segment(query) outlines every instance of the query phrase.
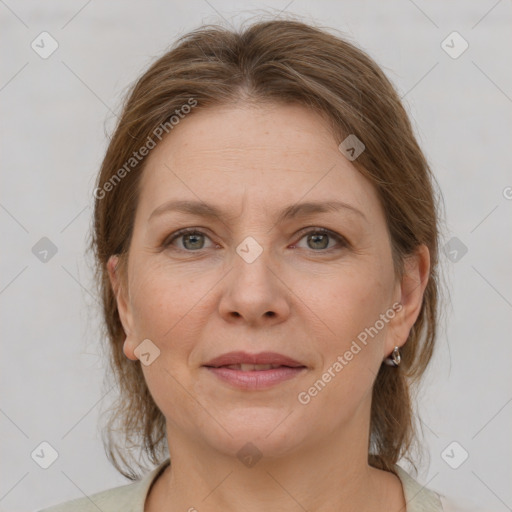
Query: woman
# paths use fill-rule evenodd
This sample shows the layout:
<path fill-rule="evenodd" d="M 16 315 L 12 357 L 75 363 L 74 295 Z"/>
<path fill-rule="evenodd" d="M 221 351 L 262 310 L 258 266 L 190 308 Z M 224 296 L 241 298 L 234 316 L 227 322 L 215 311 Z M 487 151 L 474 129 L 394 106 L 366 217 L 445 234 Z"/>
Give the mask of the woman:
<path fill-rule="evenodd" d="M 415 437 L 411 388 L 422 376 L 433 354 L 438 310 L 438 220 L 433 178 L 395 90 L 376 64 L 359 49 L 330 33 L 297 21 L 258 22 L 238 34 L 218 27 L 203 27 L 185 36 L 145 72 L 132 89 L 103 162 L 96 187 L 93 240 L 113 368 L 122 394 L 105 439 L 110 459 L 122 474 L 136 481 L 143 466 L 129 460 L 126 444 L 139 445 L 156 468 L 134 483 L 53 507 L 46 511 L 231 511 L 449 511 L 444 497 L 422 486 L 396 463 L 403 457 L 409 460 Z M 116 428 L 125 434 L 121 444 L 112 436 Z"/>

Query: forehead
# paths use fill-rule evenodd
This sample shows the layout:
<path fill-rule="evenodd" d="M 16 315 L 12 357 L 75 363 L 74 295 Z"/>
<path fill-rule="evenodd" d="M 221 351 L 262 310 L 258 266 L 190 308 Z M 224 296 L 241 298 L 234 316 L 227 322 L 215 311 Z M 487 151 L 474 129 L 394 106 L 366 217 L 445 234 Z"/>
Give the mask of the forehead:
<path fill-rule="evenodd" d="M 378 200 L 372 185 L 341 153 L 325 119 L 318 114 L 300 105 L 238 105 L 214 107 L 195 111 L 181 121 L 148 155 L 141 183 L 140 208 L 155 208 L 170 199 L 187 199 L 214 201 L 227 209 L 231 204 L 235 212 L 241 210 L 240 202 L 264 205 L 267 212 L 275 202 L 296 202 L 303 198 L 309 200 L 337 200 L 351 202 L 354 206 L 368 211 Z"/>

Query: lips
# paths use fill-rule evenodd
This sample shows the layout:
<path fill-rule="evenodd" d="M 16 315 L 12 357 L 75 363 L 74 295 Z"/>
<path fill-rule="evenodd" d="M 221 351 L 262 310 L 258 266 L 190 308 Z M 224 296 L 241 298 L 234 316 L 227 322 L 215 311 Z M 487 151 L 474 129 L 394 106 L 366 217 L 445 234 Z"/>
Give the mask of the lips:
<path fill-rule="evenodd" d="M 256 354 L 251 354 L 246 352 L 238 351 L 224 354 L 209 361 L 204 366 L 216 368 L 225 367 L 238 370 L 247 371 L 261 371 L 268 370 L 280 367 L 288 367 L 293 368 L 306 367 L 303 364 L 287 356 L 273 352 L 263 352 Z"/>
<path fill-rule="evenodd" d="M 264 352 L 257 354 L 251 354 L 244 352 L 229 352 L 213 359 L 203 366 L 213 375 L 225 384 L 235 388 L 247 391 L 264 390 L 293 379 L 306 371 L 307 367 L 299 362 L 287 356 L 272 352 Z"/>
<path fill-rule="evenodd" d="M 222 366 L 229 369 L 244 371 L 260 371 L 269 370 L 282 367 L 285 365 L 269 364 L 231 364 L 233 365 Z"/>

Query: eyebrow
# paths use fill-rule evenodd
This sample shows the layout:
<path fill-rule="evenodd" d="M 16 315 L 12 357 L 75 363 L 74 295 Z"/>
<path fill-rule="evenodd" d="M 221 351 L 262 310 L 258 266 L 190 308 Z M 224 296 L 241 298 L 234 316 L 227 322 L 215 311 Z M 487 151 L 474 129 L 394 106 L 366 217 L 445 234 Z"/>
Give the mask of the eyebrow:
<path fill-rule="evenodd" d="M 295 217 L 304 217 L 313 214 L 335 212 L 342 210 L 347 210 L 357 214 L 367 221 L 366 217 L 363 212 L 351 205 L 341 201 L 334 201 L 311 202 L 306 202 L 289 205 L 280 212 L 277 219 L 278 224 Z M 163 204 L 154 210 L 148 219 L 148 222 L 155 217 L 171 212 L 178 212 L 206 218 L 214 218 L 221 220 L 229 215 L 216 206 L 204 202 L 185 200 L 172 200 Z"/>

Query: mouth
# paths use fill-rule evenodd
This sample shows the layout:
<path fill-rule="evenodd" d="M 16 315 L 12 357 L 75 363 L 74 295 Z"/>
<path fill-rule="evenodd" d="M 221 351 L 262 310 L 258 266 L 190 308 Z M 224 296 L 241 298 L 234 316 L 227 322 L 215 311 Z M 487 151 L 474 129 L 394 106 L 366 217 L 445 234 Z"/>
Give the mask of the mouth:
<path fill-rule="evenodd" d="M 223 354 L 207 362 L 204 366 L 213 367 L 241 366 L 250 367 L 254 366 L 257 370 L 262 369 L 264 370 L 283 366 L 295 368 L 296 367 L 303 367 L 304 365 L 298 361 L 288 356 L 273 352 L 263 352 L 255 354 L 251 354 L 246 352 L 238 351 Z M 261 367 L 269 366 L 271 368 L 261 368 Z M 232 368 L 236 369 L 240 368 Z"/>
<path fill-rule="evenodd" d="M 298 368 L 296 367 L 292 367 L 284 365 L 270 364 L 252 364 L 249 363 L 245 364 L 239 364 L 225 365 L 218 367 L 206 366 L 212 368 L 224 368 L 233 370 L 237 370 L 245 372 L 256 371 L 264 371 L 271 370 L 279 368 Z M 301 365 L 300 368 L 304 368 Z"/>
<path fill-rule="evenodd" d="M 294 378 L 306 371 L 307 367 L 295 360 L 281 354 L 271 353 L 250 354 L 238 352 L 232 352 L 213 359 L 204 366 L 209 372 L 224 383 L 239 389 L 250 390 L 266 389 Z"/>

